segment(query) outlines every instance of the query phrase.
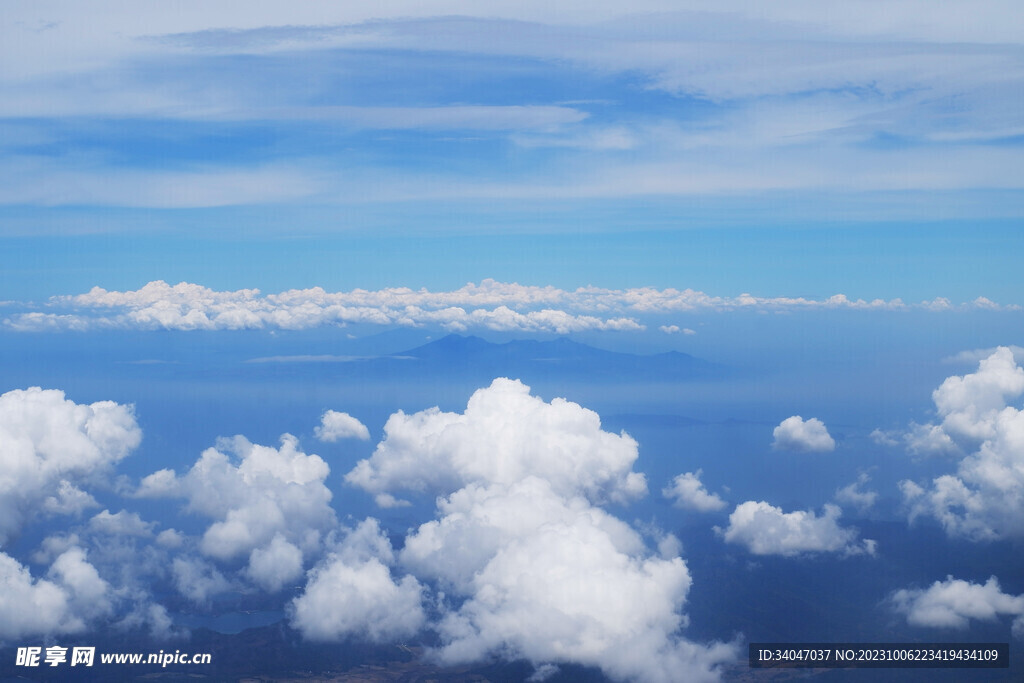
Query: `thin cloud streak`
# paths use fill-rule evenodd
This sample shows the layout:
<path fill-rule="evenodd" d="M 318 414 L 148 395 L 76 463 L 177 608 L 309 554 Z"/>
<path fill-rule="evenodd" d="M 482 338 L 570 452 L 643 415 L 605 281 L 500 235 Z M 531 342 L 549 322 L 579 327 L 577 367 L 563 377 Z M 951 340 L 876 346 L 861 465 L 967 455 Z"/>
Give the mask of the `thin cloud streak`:
<path fill-rule="evenodd" d="M 752 11 L 746 4 L 647 3 L 626 14 L 617 6 L 496 5 L 481 17 L 475 5 L 453 2 L 429 6 L 395 3 L 378 9 L 257 7 L 245 18 L 216 5 L 144 16 L 114 11 L 103 25 L 71 4 L 56 5 L 45 15 L 20 9 L 0 32 L 0 117 L 32 123 L 34 137 L 54 137 L 66 147 L 83 139 L 61 123 L 83 118 L 108 125 L 98 145 L 116 149 L 121 120 L 157 127 L 182 120 L 201 127 L 265 125 L 284 135 L 319 126 L 358 145 L 380 148 L 379 130 L 416 136 L 412 146 L 436 144 L 439 133 L 480 136 L 489 146 L 463 165 L 420 164 L 370 154 L 355 161 L 320 144 L 321 133 L 262 159 L 261 193 L 250 189 L 251 158 L 220 157 L 212 168 L 176 175 L 154 165 L 125 172 L 115 153 L 80 162 L 26 151 L 0 170 L 2 204 L 168 207 L 172 208 L 317 201 L 324 204 L 451 199 L 561 199 L 783 192 L 880 192 L 1021 189 L 1022 163 L 1014 141 L 1024 130 L 1017 100 L 1024 77 L 1024 51 L 1017 43 L 1021 21 L 1013 8 L 995 1 L 965 13 L 905 1 L 879 9 L 871 5 L 773 3 L 771 10 Z M 410 57 L 435 86 L 424 95 L 414 81 L 394 95 L 395 60 Z M 571 107 L 552 94 L 551 83 L 591 82 Z M 509 154 L 526 159 L 523 165 L 505 163 Z M 523 78 L 536 79 L 537 88 L 523 88 Z M 253 144 L 238 135 L 239 148 Z"/>

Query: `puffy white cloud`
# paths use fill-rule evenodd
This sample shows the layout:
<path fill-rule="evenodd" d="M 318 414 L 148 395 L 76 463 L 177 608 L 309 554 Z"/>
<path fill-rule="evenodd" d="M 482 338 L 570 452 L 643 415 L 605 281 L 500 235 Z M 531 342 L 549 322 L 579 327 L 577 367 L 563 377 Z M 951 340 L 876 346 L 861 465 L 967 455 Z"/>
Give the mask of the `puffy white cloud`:
<path fill-rule="evenodd" d="M 688 328 L 681 328 L 677 325 L 672 325 L 664 326 L 664 325 L 659 327 L 659 330 L 667 334 L 676 334 L 681 333 L 685 335 L 695 335 L 696 331 L 692 329 Z"/>
<path fill-rule="evenodd" d="M 70 307 L 83 313 L 57 314 L 35 311 L 6 318 L 5 325 L 17 331 L 41 331 L 63 329 L 113 328 L 194 330 L 283 328 L 294 329 L 355 323 L 415 326 L 432 323 L 457 332 L 473 327 L 502 331 L 545 332 L 563 334 L 587 330 L 638 330 L 644 327 L 628 316 L 606 319 L 561 309 L 520 310 L 564 297 L 565 292 L 487 281 L 478 286 L 471 284 L 453 292 L 414 291 L 406 288 L 329 293 L 318 287 L 262 296 L 258 290 L 218 291 L 185 282 L 172 286 L 156 280 L 135 291 L 113 292 L 96 287 L 86 294 L 55 298 L 51 304 Z"/>
<path fill-rule="evenodd" d="M 69 606 L 78 617 L 85 620 L 93 619 L 110 613 L 113 607 L 108 583 L 102 579 L 94 566 L 87 561 L 85 550 L 74 546 L 58 556 L 49 569 L 47 576 L 63 587 L 69 596 Z"/>
<path fill-rule="evenodd" d="M 851 505 L 857 508 L 859 511 L 864 512 L 871 508 L 877 500 L 878 494 L 876 491 L 866 491 L 861 488 L 870 481 L 870 476 L 865 473 L 861 473 L 856 481 L 848 485 L 837 490 L 835 496 L 835 500 L 839 503 L 845 505 Z"/>
<path fill-rule="evenodd" d="M 409 501 L 396 498 L 390 494 L 384 493 L 380 493 L 375 496 L 374 499 L 377 506 L 386 509 L 404 507 L 410 507 L 411 503 Z"/>
<path fill-rule="evenodd" d="M 303 594 L 290 603 L 289 612 L 292 626 L 302 632 L 306 638 L 322 641 L 339 640 L 355 636 L 378 642 L 411 636 L 422 628 L 426 620 L 422 605 L 424 589 L 415 577 L 408 574 L 396 582 L 388 565 L 394 558 L 390 543 L 382 533 L 376 520 L 367 519 L 351 532 L 335 551 L 311 571 Z"/>
<path fill-rule="evenodd" d="M 879 428 L 875 428 L 869 435 L 870 439 L 876 444 L 884 446 L 896 446 L 901 443 L 900 434 L 899 432 L 888 430 L 883 430 Z"/>
<path fill-rule="evenodd" d="M 332 494 L 325 484 L 330 469 L 319 456 L 301 453 L 296 437 L 284 434 L 279 449 L 251 443 L 242 436 L 218 440 L 216 447 L 207 449 L 187 473 L 179 475 L 170 470 L 161 470 L 143 479 L 136 494 L 143 497 L 182 497 L 188 500 L 187 509 L 214 520 L 197 544 L 203 555 L 221 561 L 230 561 L 239 557 L 249 557 L 247 576 L 268 590 L 276 590 L 301 573 L 304 558 L 319 554 L 325 537 L 336 525 L 336 517 L 330 505 Z M 182 565 L 175 564 L 175 575 L 183 592 L 198 602 L 205 602 L 214 589 L 224 590 L 226 580 L 192 561 L 182 560 Z M 207 587 L 188 588 L 186 578 L 193 575 L 202 579 Z"/>
<path fill-rule="evenodd" d="M 161 605 L 152 603 L 139 604 L 117 624 L 121 629 L 138 632 L 147 630 L 154 640 L 165 642 L 176 638 L 183 638 L 188 634 L 185 629 L 174 626 L 173 621 L 166 608 Z"/>
<path fill-rule="evenodd" d="M 430 576 L 455 595 L 467 597 L 461 604 L 448 610 L 436 627 L 443 643 L 436 656 L 449 663 L 472 661 L 493 655 L 527 659 L 537 665 L 572 662 L 599 667 L 615 679 L 652 681 L 717 680 L 716 667 L 737 655 L 733 646 L 724 644 L 699 645 L 679 637 L 676 632 L 687 623 L 682 608 L 692 582 L 684 562 L 678 557 L 667 558 L 649 555 L 640 536 L 631 527 L 581 498 L 560 496 L 546 479 L 528 477 L 514 484 L 470 485 L 439 501 L 440 519 L 425 524 L 408 537 L 400 559 L 420 576 Z"/>
<path fill-rule="evenodd" d="M 598 506 L 606 500 L 633 498 L 647 491 L 643 478 L 631 470 L 639 451 L 631 437 L 602 432 L 598 415 L 564 399 L 543 402 L 518 381 L 500 378 L 472 395 L 463 414 L 429 410 L 410 415 L 398 412 L 387 421 L 384 438 L 374 455 L 349 473 L 347 480 L 393 502 L 392 490 L 427 490 L 438 494 L 438 518 L 421 525 L 408 535 L 399 556 L 399 566 L 438 588 L 440 619 L 432 625 L 442 642 L 433 655 L 448 663 L 474 661 L 493 656 L 530 660 L 541 673 L 560 663 L 574 662 L 598 667 L 617 680 L 717 680 L 717 667 L 737 655 L 733 644 L 695 644 L 678 635 L 687 620 L 682 610 L 691 582 L 677 539 L 665 535 L 654 555 L 637 531 Z M 364 552 L 353 558 L 351 549 L 342 551 L 323 570 L 353 583 L 358 568 L 373 569 L 382 587 L 389 587 L 384 567 L 391 562 L 390 546 L 357 529 L 345 542 L 362 535 Z"/>
<path fill-rule="evenodd" d="M 962 452 L 958 446 L 941 425 L 929 424 L 924 425 L 912 423 L 909 429 L 902 436 L 903 441 L 910 452 L 916 455 L 957 454 Z"/>
<path fill-rule="evenodd" d="M 151 522 L 144 522 L 137 513 L 132 513 L 122 510 L 115 514 L 111 514 L 107 509 L 92 518 L 89 523 L 90 530 L 101 533 L 116 535 L 123 535 L 145 537 L 153 536 L 153 528 L 155 524 Z"/>
<path fill-rule="evenodd" d="M 926 442 L 933 448 L 956 453 L 968 453 L 958 464 L 956 473 L 939 476 L 925 487 L 907 480 L 901 486 L 912 520 L 920 516 L 930 516 L 939 520 L 949 534 L 979 540 L 1024 537 L 1024 411 L 1007 404 L 1024 394 L 1024 371 L 1016 364 L 1012 349 L 1000 347 L 979 363 L 977 372 L 948 378 L 932 393 L 940 423 L 914 426 L 907 441 L 912 452 Z"/>
<path fill-rule="evenodd" d="M 754 554 L 792 556 L 806 553 L 829 552 L 840 552 L 846 555 L 865 554 L 874 555 L 876 542 L 868 539 L 858 544 L 857 539 L 858 532 L 854 529 L 840 527 L 838 521 L 842 511 L 838 506 L 825 504 L 822 516 L 818 516 L 811 510 L 786 513 L 780 508 L 763 501 L 747 501 L 737 506 L 729 518 L 729 526 L 721 533 L 726 542 L 741 544 Z"/>
<path fill-rule="evenodd" d="M 208 607 L 212 598 L 231 589 L 233 584 L 209 562 L 201 558 L 189 556 L 182 556 L 174 559 L 171 567 L 174 584 L 179 593 L 197 605 L 204 607 Z"/>
<path fill-rule="evenodd" d="M 174 529 L 166 529 L 158 534 L 155 539 L 157 544 L 168 549 L 175 549 L 183 546 L 186 538 L 184 534 Z"/>
<path fill-rule="evenodd" d="M 131 407 L 107 401 L 79 405 L 67 399 L 62 391 L 35 388 L 11 391 L 0 396 L 0 542 L 19 529 L 26 515 L 39 508 L 51 513 L 78 513 L 95 503 L 89 494 L 79 489 L 79 485 L 100 479 L 114 464 L 129 454 L 140 442 L 142 436 Z"/>
<path fill-rule="evenodd" d="M 7 639 L 30 634 L 73 631 L 82 628 L 81 621 L 71 621 L 67 594 L 55 583 L 44 580 L 34 580 L 27 568 L 5 553 L 0 553 L 0 624 L 0 637 Z"/>
<path fill-rule="evenodd" d="M 78 547 L 70 547 L 54 560 L 45 579 L 34 579 L 28 569 L 7 554 L 0 552 L 0 639 L 11 639 L 25 636 L 80 632 L 85 629 L 89 621 L 109 614 L 112 608 L 109 585 L 100 578 L 95 568 L 88 562 L 84 551 Z"/>
<path fill-rule="evenodd" d="M 646 326 L 637 320 L 637 315 L 717 310 L 903 310 L 911 307 L 899 300 L 870 302 L 838 294 L 821 300 L 795 297 L 715 296 L 697 290 L 657 289 L 646 287 L 621 290 L 587 287 L 571 290 L 506 283 L 485 279 L 479 284 L 470 283 L 453 291 L 399 288 L 329 292 L 319 287 L 264 295 L 256 289 L 220 291 L 185 282 L 173 286 L 161 281 L 153 281 L 136 290 L 119 292 L 96 287 L 82 295 L 53 297 L 46 308 L 67 309 L 57 313 L 35 310 L 11 315 L 3 324 L 14 331 L 40 331 L 100 329 L 172 329 L 179 330 L 256 329 L 303 329 L 327 325 L 365 324 L 415 326 L 435 324 L 452 331 L 476 329 L 565 334 L 589 330 L 643 330 Z M 947 301 L 938 307 L 934 301 L 919 304 L 930 311 L 980 307 L 977 302 L 955 306 Z M 665 333 L 695 334 L 693 330 L 675 325 L 659 327 Z"/>
<path fill-rule="evenodd" d="M 40 564 L 49 564 L 53 562 L 55 558 L 71 548 L 77 547 L 81 547 L 83 544 L 82 538 L 77 534 L 73 533 L 59 533 L 44 538 L 40 545 L 39 549 L 31 555 L 33 561 Z"/>
<path fill-rule="evenodd" d="M 561 494 L 582 493 L 594 500 L 605 499 L 626 500 L 646 494 L 645 476 L 630 469 L 638 456 L 637 443 L 625 433 L 617 435 L 602 430 L 599 415 L 563 398 L 555 398 L 549 403 L 531 395 L 529 387 L 516 380 L 498 378 L 488 387 L 474 392 L 463 414 L 443 412 L 436 408 L 408 415 L 400 411 L 390 417 L 385 426 L 385 437 L 370 458 L 359 462 L 345 480 L 377 495 L 402 490 L 441 492 L 451 491 L 471 483 L 511 484 L 531 475 L 544 478 Z"/>
<path fill-rule="evenodd" d="M 932 394 L 938 414 L 943 418 L 941 427 L 950 437 L 984 440 L 995 436 L 995 421 L 1006 406 L 1008 399 L 1017 397 L 1024 393 L 1024 370 L 1016 364 L 1012 350 L 1007 347 L 999 347 L 988 357 L 981 360 L 975 373 L 947 378 Z"/>
<path fill-rule="evenodd" d="M 816 418 L 810 418 L 805 421 L 801 416 L 797 415 L 784 419 L 773 431 L 773 448 L 803 452 L 825 452 L 834 450 L 836 444 L 823 422 Z"/>
<path fill-rule="evenodd" d="M 562 498 L 547 480 L 531 476 L 510 486 L 494 485 L 469 485 L 438 501 L 439 519 L 423 524 L 407 538 L 401 556 L 403 564 L 416 570 L 417 575 L 439 578 L 450 588 L 465 593 L 472 591 L 474 575 L 510 543 L 525 539 L 548 527 L 570 529 L 580 526 L 599 534 L 619 552 L 629 555 L 641 554 L 645 548 L 641 537 L 628 525 L 578 496 Z"/>
<path fill-rule="evenodd" d="M 87 619 L 106 616 L 113 627 L 120 629 L 147 630 L 156 638 L 178 637 L 183 633 L 174 627 L 164 607 L 154 602 L 153 590 L 163 590 L 169 578 L 189 598 L 208 588 L 195 571 L 189 576 L 182 566 L 175 568 L 171 551 L 193 544 L 178 532 L 169 529 L 154 537 L 155 522 L 145 522 L 137 513 L 122 510 L 114 514 L 104 510 L 70 533 L 56 533 L 44 539 L 32 557 L 38 563 L 53 563 L 46 577 L 52 580 L 60 572 L 60 584 L 74 587 L 70 607 L 74 613 Z M 197 601 L 205 604 L 205 595 Z M 88 562 L 84 559 L 87 548 Z"/>
<path fill-rule="evenodd" d="M 327 409 L 321 418 L 321 424 L 314 431 L 317 438 L 322 441 L 333 442 L 347 438 L 356 438 L 362 440 L 368 440 L 370 436 L 368 428 L 357 419 L 346 413 Z"/>
<path fill-rule="evenodd" d="M 701 512 L 709 512 L 721 510 L 728 504 L 716 494 L 710 493 L 706 490 L 700 480 L 701 470 L 695 472 L 689 472 L 678 475 L 673 480 L 671 485 L 663 490 L 663 495 L 667 498 L 673 499 L 676 507 L 691 509 Z"/>
<path fill-rule="evenodd" d="M 937 628 L 967 629 L 971 620 L 994 621 L 1001 615 L 1016 616 L 1013 626 L 1015 636 L 1024 637 L 1019 626 L 1024 615 L 1024 595 L 1015 596 L 1003 592 L 996 577 L 992 576 L 983 585 L 947 576 L 946 581 L 937 581 L 926 589 L 901 589 L 892 594 L 891 601 L 895 610 L 905 615 L 910 625 Z"/>
<path fill-rule="evenodd" d="M 329 504 L 332 494 L 324 484 L 330 468 L 319 456 L 301 453 L 296 437 L 286 434 L 281 437 L 281 449 L 254 444 L 241 436 L 219 439 L 216 447 L 207 449 L 187 473 L 178 477 L 172 470 L 161 470 L 143 479 L 137 494 L 145 497 L 172 496 L 188 498 L 188 509 L 216 520 L 206 531 L 201 543 L 204 554 L 221 559 L 236 557 L 268 543 L 278 534 L 301 546 L 316 545 L 322 532 L 328 531 L 335 523 L 334 513 Z"/>
<path fill-rule="evenodd" d="M 86 509 L 100 506 L 92 495 L 76 487 L 66 480 L 61 480 L 54 495 L 49 496 L 43 501 L 42 508 L 46 513 L 57 515 L 79 515 Z"/>
<path fill-rule="evenodd" d="M 421 604 L 422 587 L 414 577 L 408 575 L 395 583 L 388 567 L 375 558 L 361 563 L 349 564 L 331 555 L 324 563 L 314 568 L 304 594 L 296 599 L 292 608 L 292 624 L 308 638 L 314 640 L 336 640 L 355 635 L 379 642 L 413 635 L 421 629 L 425 619 Z"/>
<path fill-rule="evenodd" d="M 253 550 L 249 558 L 248 574 L 256 583 L 271 593 L 279 591 L 286 583 L 295 579 L 302 575 L 303 565 L 303 555 L 300 549 L 286 540 L 279 534 L 272 539 L 269 545 Z"/>

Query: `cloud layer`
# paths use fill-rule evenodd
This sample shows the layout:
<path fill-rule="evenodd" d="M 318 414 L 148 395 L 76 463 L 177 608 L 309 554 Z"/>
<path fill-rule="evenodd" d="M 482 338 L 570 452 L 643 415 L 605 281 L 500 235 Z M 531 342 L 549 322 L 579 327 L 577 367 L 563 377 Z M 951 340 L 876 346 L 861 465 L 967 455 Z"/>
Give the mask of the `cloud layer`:
<path fill-rule="evenodd" d="M 264 295 L 257 289 L 218 291 L 186 282 L 172 285 L 156 280 L 134 291 L 109 291 L 96 286 L 86 294 L 53 297 L 45 308 L 11 315 L 3 320 L 6 327 L 16 331 L 45 331 L 101 329 L 184 330 L 305 329 L 327 325 L 368 324 L 394 326 L 435 325 L 453 331 L 475 329 L 566 334 L 590 330 L 633 331 L 647 329 L 639 317 L 684 312 L 745 310 L 764 311 L 828 310 L 905 310 L 1004 309 L 1019 310 L 1017 306 L 1000 306 L 983 299 L 956 305 L 943 298 L 909 305 L 898 299 L 865 301 L 839 294 L 823 299 L 782 297 L 714 296 L 697 290 L 658 289 L 647 287 L 620 290 L 585 287 L 572 290 L 498 282 L 488 279 L 449 292 L 393 288 L 371 291 L 328 292 L 318 287 Z"/>
<path fill-rule="evenodd" d="M 259 2 L 246 18 L 210 5 L 184 4 L 176 11 L 124 17 L 100 26 L 71 2 L 14 9 L 0 36 L 4 97 L 0 115 L 44 138 L 77 143 L 61 158 L 18 144 L 0 169 L 5 181 L 0 202 L 184 208 L 277 202 L 470 197 L 500 198 L 607 197 L 781 191 L 1019 188 L 1019 156 L 1000 144 L 1022 130 L 1014 99 L 1024 75 L 1014 8 L 995 1 L 978 6 L 968 20 L 954 7 L 936 8 L 905 0 L 886 8 L 830 2 L 817 9 L 795 0 L 756 10 L 744 3 L 646 2 L 632 7 L 495 3 L 483 11 L 473 3 L 394 3 L 369 11 L 349 5 L 288 11 Z M 105 152 L 125 117 L 154 127 L 182 122 L 240 128 L 266 121 L 302 140 L 301 146 L 275 145 L 274 155 L 252 142 L 224 160 L 194 152 L 183 169 L 124 163 L 117 154 L 97 152 L 56 122 L 75 116 L 98 121 Z M 335 138 L 359 146 L 380 129 L 431 139 L 441 134 L 484 136 L 490 149 L 558 149 L 565 162 L 552 165 L 543 154 L 522 174 L 507 170 L 494 153 L 458 172 L 364 160 L 353 169 L 331 157 Z M 597 98 L 566 103 L 511 79 L 509 64 L 528 64 L 561 92 L 597 80 Z M 431 70 L 431 98 L 409 94 L 425 72 L 401 60 L 408 55 Z M 472 89 L 450 85 L 459 69 L 476 75 Z M 97 15 L 117 14 L 107 0 L 97 5 Z M 252 148 L 263 163 L 253 169 Z"/>

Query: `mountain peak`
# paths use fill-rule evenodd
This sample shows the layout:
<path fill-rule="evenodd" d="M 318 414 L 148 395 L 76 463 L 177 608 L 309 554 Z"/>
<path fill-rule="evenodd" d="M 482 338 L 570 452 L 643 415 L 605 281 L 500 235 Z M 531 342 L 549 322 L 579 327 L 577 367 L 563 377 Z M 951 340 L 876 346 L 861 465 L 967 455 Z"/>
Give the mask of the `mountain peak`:
<path fill-rule="evenodd" d="M 478 371 L 483 375 L 497 376 L 502 375 L 528 378 L 553 374 L 586 377 L 617 377 L 623 379 L 682 379 L 705 375 L 712 370 L 712 365 L 683 353 L 673 352 L 651 355 L 642 355 L 604 350 L 563 337 L 551 340 L 514 340 L 503 343 L 493 343 L 479 337 L 451 334 L 400 354 L 419 359 L 439 371 Z"/>

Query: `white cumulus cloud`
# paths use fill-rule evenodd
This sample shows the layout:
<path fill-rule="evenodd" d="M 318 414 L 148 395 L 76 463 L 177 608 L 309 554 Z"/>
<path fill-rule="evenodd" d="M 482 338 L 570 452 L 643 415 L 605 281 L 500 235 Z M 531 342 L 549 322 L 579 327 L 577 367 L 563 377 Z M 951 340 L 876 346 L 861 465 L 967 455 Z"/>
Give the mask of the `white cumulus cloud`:
<path fill-rule="evenodd" d="M 330 641 L 356 636 L 379 642 L 412 636 L 422 628 L 426 620 L 422 604 L 424 588 L 414 576 L 406 575 L 396 581 L 389 566 L 394 558 L 390 543 L 374 519 L 367 519 L 349 533 L 337 549 L 311 571 L 304 592 L 290 604 L 289 612 L 292 625 L 311 640 Z"/>
<path fill-rule="evenodd" d="M 923 485 L 910 481 L 901 482 L 901 486 L 912 520 L 920 516 L 931 516 L 938 520 L 949 534 L 979 541 L 1024 537 L 1024 411 L 1009 404 L 1024 394 L 1024 370 L 1015 363 L 1013 351 L 1007 347 L 1000 347 L 980 362 L 976 372 L 948 378 L 932 393 L 940 423 L 915 426 L 908 441 L 911 451 L 923 441 L 915 435 L 927 432 L 933 448 L 966 455 L 960 460 L 955 473 L 942 475 Z"/>
<path fill-rule="evenodd" d="M 665 558 L 648 553 L 640 536 L 631 527 L 580 497 L 563 497 L 544 479 L 529 477 L 512 485 L 470 485 L 439 501 L 440 519 L 425 524 L 408 537 L 400 559 L 418 575 L 430 577 L 464 601 L 447 612 L 436 627 L 443 643 L 436 655 L 448 663 L 474 661 L 495 655 L 527 659 L 536 665 L 573 662 L 599 667 L 615 679 L 656 681 L 689 680 L 718 680 L 717 666 L 735 656 L 734 647 L 724 644 L 698 645 L 676 634 L 687 622 L 682 610 L 692 582 L 684 561 L 678 557 Z"/>
<path fill-rule="evenodd" d="M 286 583 L 301 576 L 303 568 L 303 555 L 300 549 L 286 540 L 283 535 L 277 534 L 267 546 L 254 549 L 250 556 L 248 570 L 249 576 L 259 585 L 271 593 L 279 591 Z"/>
<path fill-rule="evenodd" d="M 938 414 L 942 417 L 941 427 L 949 436 L 981 441 L 996 436 L 996 420 L 1006 407 L 1009 399 L 1019 397 L 1024 391 L 1024 370 L 1016 364 L 1012 350 L 1007 347 L 999 347 L 989 356 L 979 362 L 977 371 L 963 376 L 950 376 L 932 394 Z"/>
<path fill-rule="evenodd" d="M 708 492 L 700 480 L 701 470 L 695 472 L 689 472 L 681 474 L 675 477 L 670 485 L 663 490 L 663 495 L 673 500 L 676 507 L 690 509 L 702 512 L 709 512 L 721 510 L 728 504 L 716 494 Z"/>
<path fill-rule="evenodd" d="M 912 588 L 895 591 L 891 597 L 891 602 L 896 611 L 905 615 L 909 624 L 934 628 L 967 629 L 971 620 L 994 621 L 1001 615 L 1014 616 L 1013 631 L 1018 638 L 1024 638 L 1024 595 L 1016 596 L 1003 592 L 996 577 L 992 576 L 983 585 L 947 576 L 946 581 L 936 581 L 926 589 Z"/>
<path fill-rule="evenodd" d="M 148 537 L 152 536 L 155 524 L 150 522 L 144 522 L 137 513 L 132 513 L 122 510 L 112 515 L 108 510 L 104 510 L 89 520 L 89 529 L 95 532 L 121 536 L 125 535 L 129 536 Z"/>
<path fill-rule="evenodd" d="M 49 496 L 42 502 L 42 510 L 48 514 L 59 515 L 79 515 L 87 509 L 100 506 L 98 502 L 87 492 L 76 487 L 65 479 L 60 482 L 54 495 Z"/>
<path fill-rule="evenodd" d="M 295 568 L 295 549 L 305 556 L 318 553 L 324 537 L 337 525 L 336 517 L 330 505 L 332 494 L 324 483 L 330 468 L 319 456 L 303 454 L 295 437 L 284 434 L 279 449 L 251 443 L 242 436 L 218 440 L 216 447 L 207 449 L 187 473 L 180 475 L 171 470 L 161 470 L 144 478 L 136 495 L 143 497 L 181 497 L 188 500 L 187 509 L 214 520 L 199 541 L 199 549 L 205 556 L 226 562 L 242 556 L 250 558 L 249 576 L 270 590 L 299 575 Z"/>
<path fill-rule="evenodd" d="M 174 559 L 171 568 L 174 584 L 179 593 L 197 605 L 203 607 L 208 607 L 212 598 L 231 589 L 233 585 L 221 572 L 208 561 L 202 558 L 191 556 L 182 556 Z"/>
<path fill-rule="evenodd" d="M 719 665 L 737 656 L 734 644 L 696 644 L 680 636 L 688 620 L 683 610 L 692 581 L 674 538 L 665 537 L 653 553 L 636 530 L 600 507 L 606 501 L 631 499 L 647 492 L 644 478 L 631 470 L 639 452 L 634 439 L 602 431 L 596 414 L 564 399 L 543 402 L 518 381 L 500 378 L 472 395 L 464 413 L 444 413 L 435 408 L 410 415 L 398 412 L 387 421 L 385 437 L 374 454 L 349 473 L 347 480 L 383 497 L 394 491 L 421 490 L 438 494 L 436 519 L 422 524 L 408 535 L 396 563 L 424 584 L 436 587 L 440 617 L 430 625 L 441 640 L 433 655 L 448 663 L 477 661 L 493 657 L 528 660 L 542 673 L 564 662 L 596 666 L 617 680 L 717 680 Z M 399 583 L 384 570 L 391 563 L 390 546 L 364 533 L 363 557 L 347 558 L 341 553 L 320 571 L 351 584 L 360 567 L 393 595 Z"/>
<path fill-rule="evenodd" d="M 292 623 L 306 637 L 313 640 L 336 640 L 345 636 L 356 635 L 378 642 L 411 636 L 419 631 L 424 621 L 421 600 L 422 587 L 414 577 L 407 575 L 395 583 L 388 567 L 375 558 L 360 563 L 350 564 L 332 556 L 313 570 L 305 591 L 293 604 Z"/>
<path fill-rule="evenodd" d="M 835 499 L 839 504 L 855 506 L 860 512 L 865 512 L 875 504 L 878 496 L 878 492 L 864 490 L 862 487 L 870 481 L 870 476 L 865 473 L 861 473 L 856 481 L 848 485 L 837 490 L 835 495 Z"/>
<path fill-rule="evenodd" d="M 471 591 L 474 575 L 510 542 L 529 537 L 547 525 L 571 528 L 580 525 L 596 528 L 619 551 L 630 554 L 642 553 L 644 545 L 639 535 L 623 522 L 578 496 L 565 498 L 558 495 L 547 480 L 536 477 L 529 477 L 510 486 L 492 485 L 470 485 L 438 500 L 439 519 L 425 523 L 407 538 L 401 557 L 404 564 L 416 569 L 418 575 L 427 575 L 444 580 L 445 586 L 464 592 Z"/>
<path fill-rule="evenodd" d="M 838 520 L 841 515 L 841 509 L 834 505 L 826 504 L 820 517 L 811 510 L 786 513 L 780 508 L 763 501 L 747 501 L 737 506 L 729 518 L 729 526 L 721 532 L 725 541 L 745 546 L 751 552 L 758 555 L 771 555 L 794 556 L 805 553 L 838 552 L 848 555 L 865 554 L 873 555 L 875 551 L 875 541 L 866 539 L 858 544 L 856 529 L 839 527 Z"/>
<path fill-rule="evenodd" d="M 112 609 L 110 587 L 87 560 L 85 552 L 78 546 L 67 549 L 55 559 L 45 578 L 35 579 L 28 569 L 6 553 L 0 552 L 0 639 L 12 639 L 33 636 L 81 632 L 86 628 L 90 621 L 109 614 Z"/>
<path fill-rule="evenodd" d="M 825 452 L 834 450 L 836 444 L 822 421 L 816 418 L 810 418 L 805 421 L 801 416 L 797 415 L 784 419 L 773 431 L 774 440 L 772 446 L 777 449 L 805 452 Z"/>
<path fill-rule="evenodd" d="M 352 438 L 363 440 L 368 440 L 370 436 L 368 428 L 357 419 L 349 414 L 328 409 L 322 416 L 320 425 L 314 429 L 314 433 L 319 440 L 327 442 L 334 442 L 341 439 Z"/>
<path fill-rule="evenodd" d="M 401 412 L 392 415 L 385 425 L 385 437 L 370 458 L 359 462 L 345 480 L 375 494 L 389 494 L 401 490 L 448 492 L 471 483 L 511 484 L 529 475 L 543 477 L 561 494 L 583 493 L 593 499 L 629 500 L 647 493 L 644 475 L 631 471 L 638 454 L 637 442 L 627 435 L 602 431 L 598 414 L 559 397 L 548 403 L 530 394 L 529 387 L 516 380 L 498 378 L 488 387 L 474 392 L 463 414 L 442 412 L 436 408 L 409 415 Z"/>
<path fill-rule="evenodd" d="M 77 513 L 95 504 L 91 496 L 79 487 L 102 477 L 112 466 L 130 453 L 141 441 L 141 431 L 135 420 L 132 407 L 106 401 L 89 404 L 77 404 L 67 399 L 62 391 L 34 387 L 26 390 L 14 390 L 0 395 L 0 533 L 0 543 L 19 529 L 26 516 L 39 508 L 51 513 Z"/>

